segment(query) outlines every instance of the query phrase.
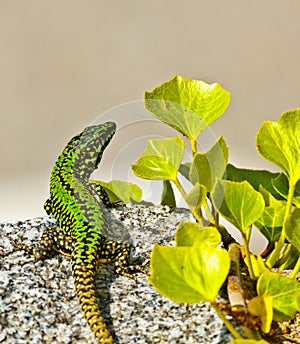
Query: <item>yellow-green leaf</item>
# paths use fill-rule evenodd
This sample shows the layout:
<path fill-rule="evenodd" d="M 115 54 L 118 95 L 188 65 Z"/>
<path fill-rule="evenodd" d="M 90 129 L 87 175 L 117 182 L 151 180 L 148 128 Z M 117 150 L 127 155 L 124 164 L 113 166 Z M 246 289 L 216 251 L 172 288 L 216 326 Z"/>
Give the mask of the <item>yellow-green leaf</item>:
<path fill-rule="evenodd" d="M 136 185 L 135 184 L 117 180 L 113 180 L 109 182 L 98 181 L 94 180 L 90 180 L 89 182 L 96 187 L 100 185 L 105 191 L 109 198 L 109 201 L 112 203 L 116 202 L 120 200 L 124 202 L 125 203 L 130 203 L 131 201 L 140 202 L 142 198 L 142 190 Z"/>
<path fill-rule="evenodd" d="M 207 227 L 201 227 L 200 223 L 190 222 L 186 222 L 182 221 L 179 225 L 177 230 L 175 234 L 175 240 L 176 246 L 193 246 L 197 242 L 205 243 L 206 245 L 217 246 L 221 241 L 221 236 L 219 232 L 216 228 L 211 226 Z"/>
<path fill-rule="evenodd" d="M 264 200 L 262 195 L 258 192 L 247 182 L 234 182 L 222 180 L 219 180 L 216 184 L 212 193 L 212 198 L 215 208 L 230 222 L 243 232 L 261 216 L 264 210 Z"/>
<path fill-rule="evenodd" d="M 291 181 L 294 186 L 300 178 L 300 158 L 299 160 L 300 152 L 300 108 L 294 110 L 288 111 L 281 115 L 278 121 L 264 121 L 258 132 L 256 141 L 257 143 L 257 148 L 260 154 L 266 159 L 272 162 L 278 166 L 284 171 Z"/>
<path fill-rule="evenodd" d="M 228 253 L 226 250 L 197 242 L 197 243 L 190 247 L 172 247 L 155 245 L 152 252 L 150 265 L 151 269 L 151 275 L 149 279 L 150 282 L 158 292 L 176 302 L 185 303 L 197 303 L 203 301 L 214 301 L 228 273 L 230 265 L 230 261 Z"/>
<path fill-rule="evenodd" d="M 264 272 L 258 279 L 257 287 L 258 295 L 268 295 L 273 297 L 273 305 L 274 315 L 273 317 L 275 321 L 286 321 L 290 319 L 294 316 L 297 311 L 300 311 L 299 306 L 298 300 L 300 293 L 300 283 L 297 281 L 287 277 L 283 276 L 278 273 L 268 272 Z"/>
<path fill-rule="evenodd" d="M 217 83 L 209 84 L 203 81 L 190 79 L 179 76 L 175 76 L 174 78 L 153 89 L 151 92 L 145 92 L 145 108 L 161 121 L 169 125 L 191 139 L 196 140 L 200 134 L 214 121 L 224 113 L 230 101 L 230 94 Z"/>
<path fill-rule="evenodd" d="M 196 213 L 200 214 L 201 212 L 201 207 L 203 204 L 205 200 L 207 193 L 207 191 L 205 187 L 204 186 L 197 183 L 189 193 L 185 196 L 185 200 L 188 205 L 190 208 L 193 214 Z"/>
<path fill-rule="evenodd" d="M 184 150 L 184 143 L 182 139 L 178 135 L 176 138 L 154 139 L 149 140 L 145 149 L 135 164 L 130 166 L 136 176 L 146 179 L 155 180 L 161 179 L 162 180 L 168 180 L 175 181 L 177 177 L 177 173 L 183 156 Z"/>
<path fill-rule="evenodd" d="M 205 186 L 208 192 L 211 191 L 218 177 L 220 180 L 224 174 L 228 160 L 228 148 L 222 136 L 221 136 L 217 141 L 209 150 L 204 153 L 197 153 L 194 155 L 192 163 L 190 169 L 190 173 L 189 177 L 190 181 L 194 184 L 198 183 Z"/>
<path fill-rule="evenodd" d="M 258 317 L 259 317 L 262 322 L 261 328 L 264 333 L 269 333 L 271 328 L 271 324 L 273 319 L 273 297 L 268 295 L 261 295 L 263 296 L 259 296 L 255 297 L 249 301 L 248 305 L 247 305 L 249 312 Z"/>

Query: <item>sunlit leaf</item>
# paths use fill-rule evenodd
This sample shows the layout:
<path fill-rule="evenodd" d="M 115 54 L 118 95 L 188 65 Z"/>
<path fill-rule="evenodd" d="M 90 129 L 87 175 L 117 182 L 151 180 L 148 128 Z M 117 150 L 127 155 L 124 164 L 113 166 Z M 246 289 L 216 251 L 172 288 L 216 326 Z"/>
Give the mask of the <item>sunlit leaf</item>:
<path fill-rule="evenodd" d="M 271 324 L 273 319 L 273 297 L 268 295 L 261 295 L 263 296 L 259 296 L 255 297 L 249 301 L 247 306 L 249 311 L 249 312 L 258 317 L 259 317 L 262 322 L 262 324 L 261 328 L 264 333 L 269 333 L 271 328 Z"/>
<path fill-rule="evenodd" d="M 207 193 L 207 191 L 205 187 L 204 186 L 197 183 L 190 192 L 186 195 L 185 200 L 192 211 L 193 213 L 195 212 L 199 214 L 201 214 L 201 207 L 203 204 L 205 200 Z"/>
<path fill-rule="evenodd" d="M 300 294 L 300 283 L 297 281 L 287 277 L 283 276 L 278 273 L 268 272 L 264 272 L 258 279 L 257 287 L 258 295 L 268 295 L 273 297 L 273 305 L 274 315 L 273 317 L 275 321 L 286 321 L 292 318 L 299 309 L 298 298 Z"/>
<path fill-rule="evenodd" d="M 190 222 L 185 222 L 181 221 L 179 225 L 177 230 L 175 234 L 175 238 L 176 246 L 193 246 L 197 242 L 205 243 L 206 245 L 217 246 L 221 241 L 221 236 L 219 232 L 216 228 L 211 226 L 207 227 L 201 227 L 200 223 Z"/>
<path fill-rule="evenodd" d="M 191 139 L 196 140 L 200 134 L 214 121 L 224 113 L 230 101 L 230 96 L 229 92 L 223 89 L 218 83 L 208 84 L 203 81 L 190 79 L 179 76 L 175 76 L 174 78 L 153 89 L 151 92 L 145 92 L 145 108 L 161 121 L 169 125 Z"/>
<path fill-rule="evenodd" d="M 272 184 L 275 190 L 285 199 L 287 199 L 289 190 L 289 183 L 287 178 L 285 174 L 282 173 L 272 180 Z M 295 206 L 300 207 L 300 181 L 298 181 L 295 186 L 294 194 L 293 197 L 293 201 L 292 201 Z"/>
<path fill-rule="evenodd" d="M 197 243 L 190 247 L 172 247 L 155 245 L 151 257 L 151 275 L 149 279 L 150 282 L 158 292 L 176 302 L 185 303 L 197 303 L 203 301 L 214 301 L 228 273 L 230 265 L 229 253 L 225 250 L 208 245 Z"/>
<path fill-rule="evenodd" d="M 285 207 L 286 205 L 286 201 L 284 200 L 275 198 L 274 196 L 261 185 L 260 185 L 258 190 L 262 195 L 264 199 L 266 208 L 267 207 L 271 207 L 276 208 Z"/>
<path fill-rule="evenodd" d="M 205 186 L 209 193 L 212 189 L 212 188 L 215 183 L 217 178 L 221 179 L 224 174 L 227 165 L 228 159 L 228 148 L 222 136 L 218 140 L 209 150 L 204 153 L 197 153 L 194 155 L 192 163 L 190 169 L 190 173 L 189 177 L 190 181 L 194 184 L 198 183 Z"/>
<path fill-rule="evenodd" d="M 177 173 L 183 156 L 184 150 L 184 143 L 182 139 L 178 135 L 176 138 L 172 138 L 158 139 L 148 140 L 146 148 L 137 161 L 135 165 L 130 165 L 135 175 L 142 178 L 155 180 L 156 179 L 169 180 L 174 181 L 177 177 Z"/>
<path fill-rule="evenodd" d="M 286 205 L 281 205 L 283 206 L 271 207 L 265 207 L 264 211 L 260 218 L 255 222 L 255 225 L 268 240 L 272 242 L 277 241 L 281 235 L 282 229 L 285 213 Z"/>
<path fill-rule="evenodd" d="M 243 232 L 261 216 L 264 210 L 264 200 L 261 194 L 253 189 L 253 187 L 247 182 L 234 182 L 222 180 L 218 180 L 212 193 L 212 200 L 216 209 L 230 222 Z"/>
<path fill-rule="evenodd" d="M 271 193 L 271 195 L 277 199 L 280 199 L 280 195 L 276 192 L 272 184 L 272 179 L 276 178 L 280 173 L 274 173 L 264 170 L 256 170 L 243 168 L 239 168 L 231 164 L 228 164 L 226 170 L 226 179 L 232 181 L 239 182 L 246 181 L 258 192 L 261 186 L 266 190 Z"/>
<path fill-rule="evenodd" d="M 104 189 L 109 198 L 110 202 L 114 203 L 120 200 L 124 202 L 125 203 L 129 203 L 133 201 L 138 202 L 140 202 L 142 198 L 142 190 L 136 185 L 135 184 L 117 180 L 113 180 L 109 182 L 97 181 L 93 180 L 89 182 L 92 183 L 96 188 L 98 184 L 99 185 Z"/>
<path fill-rule="evenodd" d="M 300 178 L 300 158 L 299 160 L 300 152 L 300 108 L 283 113 L 277 121 L 264 121 L 258 132 L 256 141 L 257 143 L 257 148 L 260 154 L 266 159 L 272 162 L 278 166 L 284 171 L 291 181 L 294 186 Z"/>

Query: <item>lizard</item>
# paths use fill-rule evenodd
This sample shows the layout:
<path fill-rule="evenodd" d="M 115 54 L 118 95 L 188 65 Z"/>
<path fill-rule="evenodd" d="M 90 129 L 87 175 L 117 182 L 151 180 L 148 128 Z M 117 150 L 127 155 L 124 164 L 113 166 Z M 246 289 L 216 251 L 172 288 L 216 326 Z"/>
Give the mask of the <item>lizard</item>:
<path fill-rule="evenodd" d="M 63 151 L 59 156 L 52 171 L 50 179 L 50 197 L 46 200 L 44 207 L 48 215 L 53 215 L 57 222 L 58 226 L 44 230 L 38 248 L 19 244 L 15 250 L 24 250 L 32 256 L 26 263 L 48 258 L 56 252 L 71 257 L 71 268 L 77 297 L 81 308 L 88 323 L 98 342 L 104 344 L 114 343 L 113 337 L 106 325 L 96 299 L 95 276 L 100 263 L 114 263 L 116 273 L 135 279 L 133 273 L 138 272 L 146 273 L 140 265 L 130 265 L 130 257 L 131 245 L 126 242 L 108 240 L 101 232 L 105 229 L 109 229 L 109 224 L 104 212 L 105 203 L 109 201 L 104 191 L 95 188 L 89 180 L 91 173 L 98 167 L 104 150 L 111 140 L 116 130 L 116 124 L 112 122 L 106 122 L 99 125 L 89 126 L 70 140 Z"/>

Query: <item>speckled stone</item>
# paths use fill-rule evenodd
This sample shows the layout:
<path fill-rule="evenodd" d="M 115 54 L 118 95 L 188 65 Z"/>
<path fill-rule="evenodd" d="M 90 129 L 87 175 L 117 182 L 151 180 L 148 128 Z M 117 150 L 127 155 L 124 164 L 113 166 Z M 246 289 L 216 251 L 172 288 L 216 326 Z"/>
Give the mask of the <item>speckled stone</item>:
<path fill-rule="evenodd" d="M 34 344 L 47 343 L 55 344 L 88 343 L 96 343 L 80 309 L 75 295 L 69 259 L 60 255 L 47 260 L 20 266 L 27 258 L 24 252 L 17 252 L 0 260 L 0 343 Z M 139 274 L 136 281 L 114 274 L 111 265 L 102 265 L 99 270 L 96 281 L 98 300 L 111 332 L 115 335 L 117 344 L 136 343 L 140 344 L 157 343 L 175 344 L 180 343 L 208 343 L 221 344 L 230 343 L 230 335 L 217 316 L 207 303 L 193 304 L 177 304 L 159 295 L 149 283 L 146 275 Z M 154 243 L 173 246 L 175 229 L 181 220 L 193 221 L 189 211 L 182 209 L 171 210 L 167 207 L 135 205 L 128 205 L 111 209 L 115 227 L 124 224 L 121 231 L 115 230 L 114 236 L 126 237 L 135 245 L 134 255 L 148 260 Z M 36 245 L 45 227 L 55 226 L 55 220 L 49 216 L 25 221 L 7 222 L 0 225 L 0 252 L 5 253 L 12 249 L 11 244 L 14 240 Z"/>

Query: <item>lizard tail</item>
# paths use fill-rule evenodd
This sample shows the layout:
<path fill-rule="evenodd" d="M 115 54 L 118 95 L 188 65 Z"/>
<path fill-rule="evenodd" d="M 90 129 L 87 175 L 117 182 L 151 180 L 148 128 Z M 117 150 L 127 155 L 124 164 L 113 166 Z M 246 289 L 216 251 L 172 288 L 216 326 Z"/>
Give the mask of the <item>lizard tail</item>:
<path fill-rule="evenodd" d="M 106 325 L 103 317 L 97 302 L 95 284 L 94 285 L 95 275 L 94 268 L 92 265 L 84 264 L 79 265 L 77 264 L 73 264 L 76 265 L 72 267 L 72 271 L 74 280 L 75 288 L 77 297 L 79 301 L 80 307 L 83 312 L 86 319 L 91 329 L 99 343 L 104 344 L 113 344 L 114 342 L 113 338 Z"/>

